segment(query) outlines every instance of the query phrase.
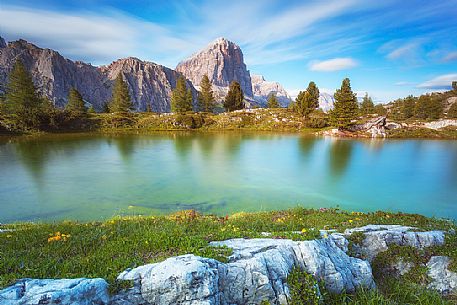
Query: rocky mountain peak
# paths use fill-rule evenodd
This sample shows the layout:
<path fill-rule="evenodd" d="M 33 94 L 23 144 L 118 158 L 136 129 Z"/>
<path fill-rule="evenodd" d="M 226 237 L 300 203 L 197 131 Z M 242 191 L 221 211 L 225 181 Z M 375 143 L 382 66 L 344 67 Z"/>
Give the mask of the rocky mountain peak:
<path fill-rule="evenodd" d="M 266 81 L 263 75 L 252 75 L 251 77 L 254 99 L 259 105 L 264 106 L 266 105 L 268 98 L 270 94 L 275 94 L 279 102 L 282 107 L 286 107 L 290 102 L 290 97 L 286 91 L 280 83 L 270 81 Z"/>
<path fill-rule="evenodd" d="M 177 65 L 176 70 L 181 73 L 192 82 L 197 87 L 205 74 L 208 76 L 215 90 L 218 99 L 222 99 L 225 95 L 231 82 L 238 81 L 246 97 L 253 97 L 251 81 L 250 75 L 244 62 L 243 54 L 239 46 L 232 42 L 224 38 L 218 38 L 203 49 Z"/>

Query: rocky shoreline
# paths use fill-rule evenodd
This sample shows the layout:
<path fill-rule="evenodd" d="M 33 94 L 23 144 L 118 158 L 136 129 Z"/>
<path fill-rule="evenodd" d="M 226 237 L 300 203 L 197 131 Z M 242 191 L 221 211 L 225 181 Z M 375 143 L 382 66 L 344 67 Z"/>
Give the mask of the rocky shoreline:
<path fill-rule="evenodd" d="M 446 234 L 455 234 L 455 232 L 433 231 L 421 231 L 412 227 L 397 225 L 367 225 L 362 227 L 347 229 L 342 233 L 325 230 L 320 230 L 321 238 L 313 240 L 301 241 L 267 238 L 249 239 L 235 238 L 210 244 L 216 247 L 227 247 L 233 250 L 226 264 L 217 260 L 188 254 L 169 258 L 159 263 L 145 265 L 132 269 L 127 269 L 118 276 L 118 281 L 133 281 L 133 287 L 122 290 L 111 296 L 108 291 L 108 283 L 103 279 L 21 279 L 14 285 L 0 291 L 0 305 L 19 304 L 127 304 L 133 305 L 146 304 L 220 305 L 229 304 L 259 304 L 267 300 L 271 304 L 288 304 L 290 300 L 287 277 L 294 267 L 299 268 L 325 284 L 325 288 L 331 293 L 354 292 L 361 288 L 376 288 L 371 265 L 376 256 L 394 246 L 403 246 L 421 249 L 444 245 Z M 457 273 L 448 270 L 450 259 L 445 256 L 432 256 L 426 265 L 430 281 L 427 288 L 435 290 L 445 296 L 457 292 Z M 407 269 L 412 267 L 396 261 L 397 268 Z M 354 240 L 356 234 L 359 238 Z"/>

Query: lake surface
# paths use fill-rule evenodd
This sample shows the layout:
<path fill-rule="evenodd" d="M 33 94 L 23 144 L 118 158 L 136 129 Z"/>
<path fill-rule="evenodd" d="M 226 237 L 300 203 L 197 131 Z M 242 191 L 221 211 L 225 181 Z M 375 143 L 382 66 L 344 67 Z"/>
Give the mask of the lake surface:
<path fill-rule="evenodd" d="M 64 135 L 44 136 L 37 139 L 0 139 L 0 223 L 29 220 L 55 220 L 60 219 L 95 220 L 105 219 L 120 214 L 157 214 L 192 208 L 205 213 L 225 214 L 240 211 L 255 211 L 287 208 L 296 206 L 313 207 L 339 207 L 350 210 L 363 211 L 385 210 L 410 212 L 457 219 L 457 141 L 415 140 L 353 140 L 324 138 L 285 134 L 231 133 L 162 133 L 143 135 Z"/>

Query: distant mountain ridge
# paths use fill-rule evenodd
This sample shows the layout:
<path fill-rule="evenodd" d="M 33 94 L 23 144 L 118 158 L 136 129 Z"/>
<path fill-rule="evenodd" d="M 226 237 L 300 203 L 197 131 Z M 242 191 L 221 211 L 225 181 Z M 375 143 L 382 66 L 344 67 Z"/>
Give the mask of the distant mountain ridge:
<path fill-rule="evenodd" d="M 275 94 L 279 102 L 282 107 L 286 107 L 290 104 L 291 98 L 281 84 L 277 82 L 266 81 L 262 75 L 252 75 L 251 77 L 252 85 L 254 96 L 255 101 L 262 106 L 266 106 L 268 98 L 271 94 Z"/>
<path fill-rule="evenodd" d="M 21 59 L 26 67 L 31 73 L 35 84 L 40 92 L 53 101 L 55 105 L 62 107 L 66 104 L 69 89 L 74 86 L 81 94 L 84 100 L 93 105 L 95 109 L 101 110 L 103 106 L 111 97 L 113 82 L 118 73 L 122 73 L 127 82 L 134 106 L 136 110 L 147 110 L 147 104 L 151 105 L 152 110 L 158 112 L 170 112 L 171 91 L 176 85 L 176 81 L 180 74 L 174 70 L 151 62 L 144 61 L 131 57 L 117 60 L 106 66 L 97 67 L 78 61 L 73 61 L 65 58 L 55 51 L 50 49 L 42 49 L 24 40 L 18 40 L 7 44 L 0 38 L 0 84 L 4 87 L 7 82 L 8 75 L 17 59 Z M 192 91 L 195 104 L 197 92 L 188 80 L 187 85 Z"/>
<path fill-rule="evenodd" d="M 262 76 L 254 75 L 252 79 L 250 73 L 246 66 L 241 48 L 236 44 L 224 38 L 218 38 L 205 48 L 179 63 L 174 70 L 158 64 L 131 57 L 116 60 L 110 64 L 98 67 L 79 61 L 73 61 L 64 57 L 56 51 L 39 47 L 22 39 L 7 43 L 0 36 L 0 90 L 6 86 L 8 77 L 17 59 L 21 59 L 26 67 L 30 72 L 37 89 L 59 107 L 65 106 L 70 88 L 75 87 L 81 94 L 84 100 L 94 106 L 95 110 L 102 110 L 104 104 L 110 100 L 113 83 L 118 74 L 122 73 L 127 82 L 135 110 L 142 111 L 148 109 L 148 104 L 153 112 L 171 112 L 171 91 L 176 85 L 177 79 L 181 74 L 187 78 L 187 87 L 192 90 L 194 106 L 197 99 L 197 92 L 201 79 L 206 73 L 209 77 L 217 100 L 222 102 L 232 81 L 238 81 L 245 95 L 247 107 L 260 106 L 265 106 L 269 94 L 275 92 L 281 105 L 285 107 L 289 102 L 289 95 L 279 83 L 266 81 Z"/>

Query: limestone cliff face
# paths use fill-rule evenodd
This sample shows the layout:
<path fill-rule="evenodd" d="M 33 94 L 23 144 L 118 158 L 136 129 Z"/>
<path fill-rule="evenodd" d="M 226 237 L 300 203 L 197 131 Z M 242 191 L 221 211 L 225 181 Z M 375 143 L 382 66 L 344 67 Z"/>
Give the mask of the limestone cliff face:
<path fill-rule="evenodd" d="M 112 81 L 116 78 L 119 73 L 122 73 L 128 84 L 129 89 L 135 109 L 145 111 L 149 103 L 153 112 L 170 112 L 170 99 L 172 89 L 176 87 L 176 83 L 180 74 L 172 69 L 150 62 L 140 60 L 136 58 L 130 57 L 124 59 L 120 59 L 107 66 L 100 67 L 99 70 L 106 78 Z M 197 92 L 189 81 L 187 81 L 188 88 L 191 88 L 195 101 Z"/>
<path fill-rule="evenodd" d="M 251 78 L 254 97 L 255 100 L 260 106 L 266 106 L 269 95 L 273 93 L 276 94 L 278 101 L 282 107 L 287 107 L 291 100 L 290 96 L 288 94 L 281 84 L 277 82 L 266 81 L 262 75 L 252 75 Z"/>
<path fill-rule="evenodd" d="M 26 67 L 31 73 L 36 86 L 41 93 L 51 99 L 59 107 L 66 105 L 69 89 L 74 86 L 81 94 L 84 100 L 90 103 L 97 109 L 102 109 L 104 103 L 108 101 L 111 97 L 113 81 L 119 73 L 122 73 L 129 86 L 129 90 L 136 110 L 145 110 L 150 103 L 152 110 L 158 112 L 170 112 L 171 89 L 175 87 L 179 73 L 173 70 L 151 62 L 147 62 L 134 58 L 127 58 L 118 60 L 106 66 L 97 67 L 78 61 L 74 62 L 65 58 L 53 50 L 40 48 L 23 40 L 3 44 L 4 40 L 0 38 L 0 89 L 6 85 L 8 76 L 12 69 L 17 59 L 21 59 Z M 192 91 L 195 101 L 196 99 L 196 91 L 188 80 L 187 85 Z"/>
<path fill-rule="evenodd" d="M 110 84 L 104 76 L 100 73 L 96 67 L 80 62 L 74 62 L 63 57 L 57 52 L 53 50 L 40 48 L 24 40 L 17 41 L 8 43 L 8 45 L 0 48 L 0 83 L 3 88 L 7 81 L 7 78 L 13 67 L 17 59 L 21 59 L 25 66 L 31 73 L 35 84 L 38 90 L 44 95 L 51 99 L 57 106 L 65 106 L 69 89 L 73 86 L 79 90 L 85 100 L 91 103 L 97 108 L 107 101 L 111 95 Z"/>
<path fill-rule="evenodd" d="M 253 94 L 250 74 L 245 65 L 242 51 L 238 45 L 223 38 L 219 38 L 209 45 L 204 49 L 196 54 L 178 64 L 176 70 L 181 73 L 192 82 L 194 86 L 198 86 L 206 73 L 212 84 L 217 99 L 222 100 L 225 96 L 232 81 L 238 81 L 246 98 L 253 99 Z"/>

